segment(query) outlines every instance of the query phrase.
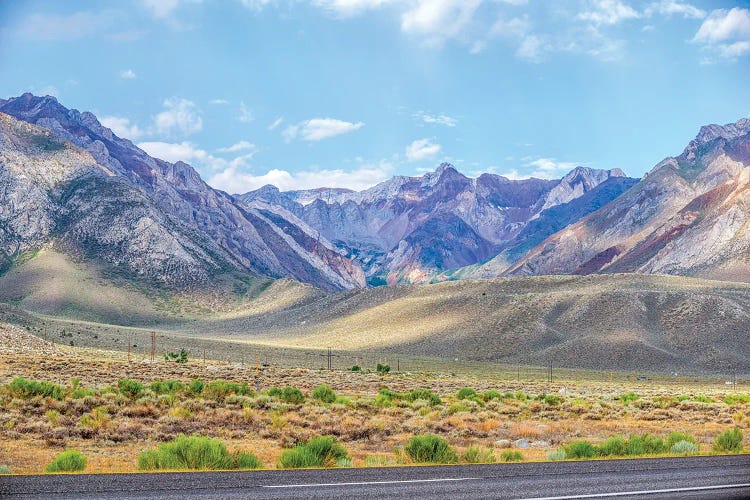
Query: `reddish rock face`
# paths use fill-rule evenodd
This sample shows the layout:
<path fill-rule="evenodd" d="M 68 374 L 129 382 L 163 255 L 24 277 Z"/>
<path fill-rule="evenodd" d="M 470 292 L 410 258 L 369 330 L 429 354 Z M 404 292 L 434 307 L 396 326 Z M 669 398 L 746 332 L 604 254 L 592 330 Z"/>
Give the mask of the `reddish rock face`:
<path fill-rule="evenodd" d="M 511 275 L 606 272 L 630 272 L 687 275 L 750 282 L 750 120 L 743 119 L 735 123 L 723 126 L 713 125 L 702 127 L 698 135 L 679 156 L 663 160 L 639 183 L 604 207 L 543 241 L 506 272 Z"/>
<path fill-rule="evenodd" d="M 258 200 L 285 207 L 340 247 L 361 264 L 371 281 L 388 283 L 421 282 L 443 279 L 444 273 L 489 260 L 503 250 L 509 249 L 520 254 L 558 229 L 578 219 L 611 200 L 635 182 L 618 170 L 606 171 L 578 167 L 560 180 L 525 179 L 511 180 L 498 175 L 484 174 L 475 179 L 467 177 L 445 162 L 435 171 L 420 177 L 397 177 L 362 192 L 326 189 L 280 193 L 276 188 L 266 187 L 237 197 L 250 205 Z M 533 226 L 533 235 L 525 230 Z"/>

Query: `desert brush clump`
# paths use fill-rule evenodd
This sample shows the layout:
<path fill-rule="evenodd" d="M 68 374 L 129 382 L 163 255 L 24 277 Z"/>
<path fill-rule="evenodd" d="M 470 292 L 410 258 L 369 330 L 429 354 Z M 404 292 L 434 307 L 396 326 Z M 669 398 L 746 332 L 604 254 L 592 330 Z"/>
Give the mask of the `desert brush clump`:
<path fill-rule="evenodd" d="M 351 464 L 349 455 L 344 447 L 330 436 L 319 436 L 299 444 L 292 448 L 284 450 L 279 459 L 277 466 L 282 469 L 290 469 L 320 467 L 335 467 L 340 465 L 347 466 Z"/>
<path fill-rule="evenodd" d="M 493 449 L 474 446 L 469 446 L 461 455 L 461 460 L 466 463 L 472 464 L 489 463 L 494 463 L 497 461 Z"/>
<path fill-rule="evenodd" d="M 726 431 L 718 435 L 715 439 L 713 450 L 718 453 L 741 453 L 743 446 L 743 435 L 741 429 L 737 426 L 732 429 Z"/>
<path fill-rule="evenodd" d="M 458 455 L 455 449 L 451 447 L 447 440 L 433 434 L 416 435 L 409 439 L 409 440 L 403 449 L 413 462 L 418 463 L 450 464 L 458 462 Z"/>
<path fill-rule="evenodd" d="M 246 382 L 240 383 L 223 380 L 213 380 L 204 385 L 201 391 L 201 395 L 206 398 L 213 399 L 217 401 L 222 401 L 230 395 L 255 396 L 254 392 Z"/>
<path fill-rule="evenodd" d="M 143 384 L 137 381 L 130 379 L 119 379 L 117 386 L 120 393 L 132 399 L 136 399 L 144 390 Z"/>
<path fill-rule="evenodd" d="M 693 455 L 699 453 L 699 449 L 698 445 L 693 442 L 683 440 L 675 443 L 670 447 L 670 453 L 677 455 Z"/>
<path fill-rule="evenodd" d="M 592 444 L 584 440 L 577 440 L 566 445 L 562 448 L 566 457 L 572 459 L 584 459 L 593 458 L 599 455 L 597 448 Z"/>
<path fill-rule="evenodd" d="M 77 450 L 69 449 L 57 455 L 50 464 L 46 467 L 45 471 L 49 473 L 60 472 L 78 472 L 84 470 L 86 466 L 87 460 L 86 456 Z"/>
<path fill-rule="evenodd" d="M 516 450 L 505 450 L 501 453 L 500 460 L 503 462 L 519 462 L 523 461 L 523 456 L 520 451 Z"/>
<path fill-rule="evenodd" d="M 464 387 L 459 390 L 456 395 L 457 399 L 462 400 L 464 399 L 476 397 L 477 395 L 476 391 L 473 389 L 468 387 Z"/>
<path fill-rule="evenodd" d="M 62 400 L 65 394 L 65 388 L 60 385 L 44 381 L 29 380 L 23 377 L 16 377 L 8 386 L 11 393 L 15 396 L 22 398 L 27 398 L 35 396 L 49 397 L 58 400 Z"/>
<path fill-rule="evenodd" d="M 332 403 L 336 401 L 337 397 L 335 392 L 329 386 L 325 385 L 320 385 L 315 387 L 311 393 L 311 397 L 316 400 L 326 403 Z"/>
<path fill-rule="evenodd" d="M 138 457 L 137 465 L 139 470 L 217 470 L 254 469 L 263 467 L 262 462 L 250 453 L 229 453 L 223 441 L 219 439 L 194 435 L 190 436 L 180 435 L 172 441 L 160 444 L 157 449 L 148 450 L 141 453 Z"/>
<path fill-rule="evenodd" d="M 622 404 L 628 405 L 633 402 L 639 399 L 640 397 L 639 395 L 634 392 L 630 391 L 619 396 L 619 399 Z"/>

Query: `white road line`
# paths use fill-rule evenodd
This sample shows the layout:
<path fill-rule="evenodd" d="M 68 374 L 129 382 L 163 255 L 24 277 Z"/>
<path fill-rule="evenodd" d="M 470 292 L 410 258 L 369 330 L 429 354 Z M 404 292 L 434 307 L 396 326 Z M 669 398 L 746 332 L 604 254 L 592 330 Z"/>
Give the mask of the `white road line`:
<path fill-rule="evenodd" d="M 450 482 L 465 481 L 478 480 L 483 478 L 438 478 L 434 479 L 405 480 L 383 481 L 359 482 L 326 483 L 297 484 L 285 485 L 261 485 L 265 488 L 298 488 L 319 487 L 342 486 L 380 485 L 387 484 L 416 483 L 439 482 Z"/>
<path fill-rule="evenodd" d="M 572 495 L 549 497 L 538 497 L 523 499 L 524 500 L 569 500 L 595 498 L 600 498 L 643 495 L 671 493 L 728 489 L 745 488 L 750 488 L 750 482 L 744 484 L 722 485 L 711 486 L 674 488 L 670 489 L 648 490 L 621 492 L 577 495 Z"/>

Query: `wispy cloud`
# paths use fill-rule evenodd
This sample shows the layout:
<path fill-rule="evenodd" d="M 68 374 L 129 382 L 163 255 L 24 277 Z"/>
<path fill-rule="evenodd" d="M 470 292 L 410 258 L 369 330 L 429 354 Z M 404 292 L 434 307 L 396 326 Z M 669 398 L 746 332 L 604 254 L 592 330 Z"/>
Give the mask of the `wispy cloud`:
<path fill-rule="evenodd" d="M 156 115 L 153 119 L 153 125 L 156 133 L 162 136 L 168 137 L 177 135 L 186 136 L 201 131 L 203 124 L 200 110 L 193 101 L 184 98 L 174 97 L 163 101 L 164 110 Z"/>
<path fill-rule="evenodd" d="M 131 122 L 131 120 L 125 117 L 111 116 L 102 116 L 99 120 L 102 125 L 112 130 L 119 137 L 135 141 L 144 136 L 144 131 L 136 124 Z"/>
<path fill-rule="evenodd" d="M 330 118 L 313 118 L 288 127 L 284 130 L 282 134 L 286 141 L 289 142 L 298 138 L 305 141 L 317 141 L 349 133 L 357 130 L 364 126 L 364 122 L 351 122 Z"/>
<path fill-rule="evenodd" d="M 119 74 L 120 78 L 127 80 L 134 79 L 137 77 L 136 73 L 131 69 L 127 69 L 126 70 L 122 70 Z"/>
<path fill-rule="evenodd" d="M 407 160 L 412 162 L 419 161 L 433 157 L 441 151 L 441 145 L 432 142 L 432 140 L 426 138 L 415 140 L 406 147 L 405 152 Z"/>
<path fill-rule="evenodd" d="M 240 122 L 245 123 L 249 123 L 254 120 L 254 116 L 252 110 L 243 102 L 241 101 L 237 118 Z"/>
<path fill-rule="evenodd" d="M 220 99 L 216 98 L 218 99 L 213 99 L 209 101 L 209 104 L 216 105 L 225 105 L 229 104 L 229 101 L 224 99 Z"/>
<path fill-rule="evenodd" d="M 248 163 L 255 153 L 254 151 L 228 159 L 223 158 L 212 155 L 203 149 L 188 141 L 173 143 L 158 141 L 139 142 L 137 145 L 151 156 L 173 163 L 180 161 L 187 163 L 202 170 L 211 172 L 224 171 L 230 169 L 239 169 L 248 167 Z"/>
<path fill-rule="evenodd" d="M 432 124 L 445 126 L 450 127 L 454 127 L 458 124 L 458 120 L 456 118 L 449 116 L 445 114 L 433 114 L 427 113 L 423 111 L 420 111 L 414 114 L 414 116 L 417 120 L 427 124 Z"/>
<path fill-rule="evenodd" d="M 702 19 L 706 17 L 706 12 L 703 10 L 688 3 L 675 0 L 660 0 L 662 1 L 652 3 L 646 7 L 644 12 L 647 17 L 650 17 L 656 14 L 660 14 L 668 17 L 675 16 L 681 16 L 685 18 L 698 19 Z"/>
<path fill-rule="evenodd" d="M 280 116 L 273 122 L 268 126 L 268 130 L 274 130 L 284 121 L 284 117 Z"/>
<path fill-rule="evenodd" d="M 705 19 L 694 37 L 693 42 L 701 44 L 705 50 L 722 58 L 732 60 L 750 53 L 750 10 L 736 7 L 730 10 L 720 9 L 715 10 Z"/>
<path fill-rule="evenodd" d="M 253 151 L 253 152 L 257 151 L 257 148 L 252 142 L 242 140 L 228 147 L 220 148 L 216 151 L 223 153 L 228 153 L 244 151 Z"/>
<path fill-rule="evenodd" d="M 580 162 L 560 161 L 554 158 L 546 157 L 538 157 L 536 158 L 526 157 L 524 165 L 525 169 L 528 173 L 527 177 L 532 177 L 544 179 L 555 179 L 560 178 L 581 164 Z M 510 173 L 518 174 L 518 170 L 514 170 Z M 509 175 L 503 174 L 510 179 Z"/>
<path fill-rule="evenodd" d="M 596 25 L 614 25 L 624 21 L 641 18 L 641 14 L 627 3 L 620 0 L 590 0 L 587 10 L 579 13 L 577 18 L 584 21 L 590 22 Z"/>
<path fill-rule="evenodd" d="M 283 191 L 329 187 L 346 188 L 356 190 L 366 189 L 389 178 L 393 169 L 393 164 L 384 160 L 376 163 L 363 163 L 353 170 L 333 169 L 312 169 L 293 172 L 281 169 L 270 169 L 261 174 L 256 174 L 245 171 L 239 167 L 230 167 L 210 177 L 208 183 L 214 187 L 232 193 L 242 193 L 254 190 L 269 184 L 274 185 Z"/>

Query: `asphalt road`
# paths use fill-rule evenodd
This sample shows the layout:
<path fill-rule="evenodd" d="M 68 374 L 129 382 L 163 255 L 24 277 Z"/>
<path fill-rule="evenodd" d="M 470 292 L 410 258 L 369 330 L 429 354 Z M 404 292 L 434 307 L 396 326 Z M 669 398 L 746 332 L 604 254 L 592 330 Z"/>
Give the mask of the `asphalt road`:
<path fill-rule="evenodd" d="M 699 457 L 603 461 L 455 466 L 277 471 L 190 473 L 0 476 L 0 498 L 73 498 L 77 499 L 92 498 L 123 499 L 142 498 L 166 499 L 283 498 L 337 499 L 368 498 L 492 499 L 499 498 L 530 499 L 586 498 L 711 499 L 729 499 L 750 498 L 750 454 L 724 457 Z"/>

